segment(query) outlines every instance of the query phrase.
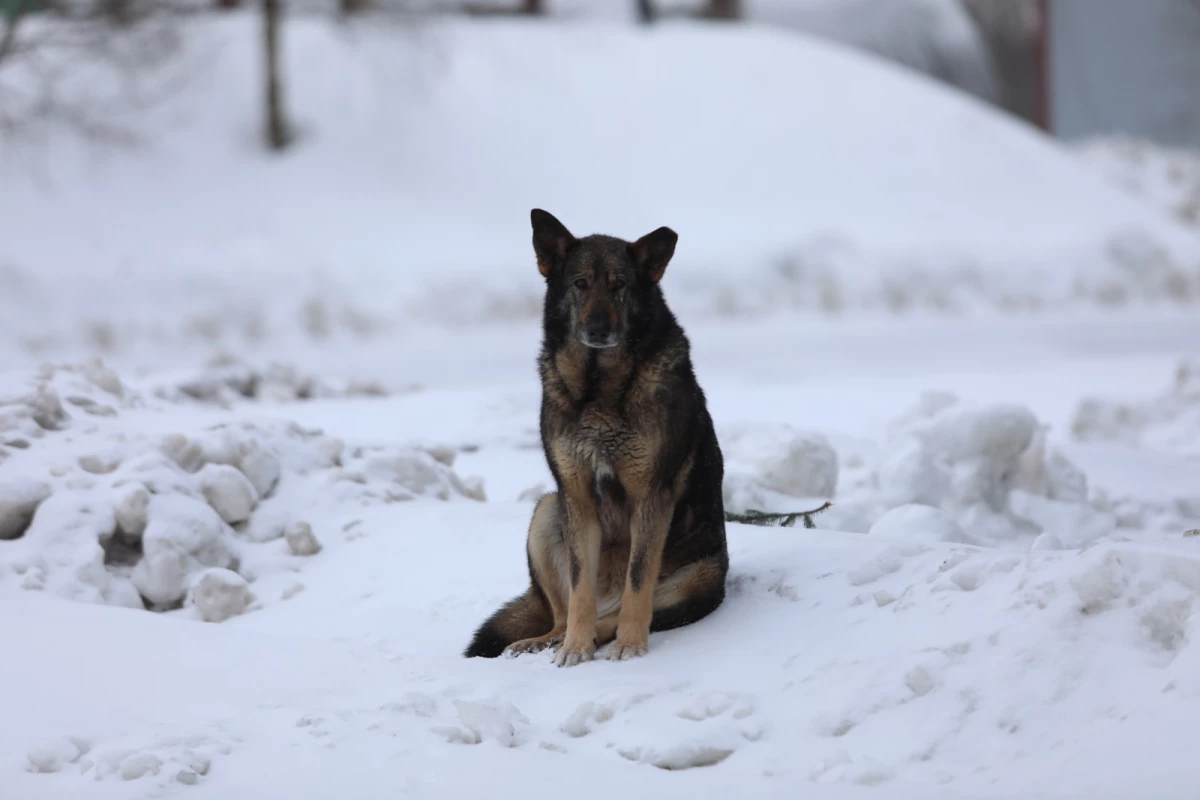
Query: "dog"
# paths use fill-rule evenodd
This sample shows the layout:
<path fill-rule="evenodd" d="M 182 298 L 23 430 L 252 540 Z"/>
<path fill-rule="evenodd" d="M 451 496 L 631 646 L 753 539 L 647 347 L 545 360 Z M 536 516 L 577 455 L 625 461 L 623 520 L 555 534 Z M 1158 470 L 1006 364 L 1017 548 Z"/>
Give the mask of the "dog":
<path fill-rule="evenodd" d="M 724 601 L 728 559 L 722 492 L 723 459 L 704 394 L 694 375 L 688 339 L 667 305 L 659 283 L 676 247 L 677 233 L 664 226 L 632 242 L 600 234 L 577 238 L 549 212 L 532 209 L 533 247 L 539 271 L 545 280 L 542 345 L 537 364 L 542 386 L 540 429 L 545 457 L 558 490 L 539 499 L 526 534 L 530 587 L 481 624 L 464 653 L 465 657 L 492 657 L 537 652 L 551 646 L 557 666 L 573 666 L 593 659 L 598 648 L 611 642 L 608 658 L 622 661 L 647 654 L 649 634 L 691 624 L 709 615 Z"/>

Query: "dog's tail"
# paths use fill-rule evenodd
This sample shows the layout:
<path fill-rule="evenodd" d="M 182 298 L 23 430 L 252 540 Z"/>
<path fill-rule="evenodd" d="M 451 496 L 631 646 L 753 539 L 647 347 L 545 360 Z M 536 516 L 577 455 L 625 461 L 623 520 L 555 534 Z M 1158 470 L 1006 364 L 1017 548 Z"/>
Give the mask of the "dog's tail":
<path fill-rule="evenodd" d="M 549 633 L 554 623 L 551 612 L 543 595 L 536 587 L 531 586 L 525 593 L 509 601 L 479 626 L 471 642 L 464 652 L 466 658 L 476 657 L 493 658 L 500 656 L 508 645 L 523 639 L 536 637 Z"/>

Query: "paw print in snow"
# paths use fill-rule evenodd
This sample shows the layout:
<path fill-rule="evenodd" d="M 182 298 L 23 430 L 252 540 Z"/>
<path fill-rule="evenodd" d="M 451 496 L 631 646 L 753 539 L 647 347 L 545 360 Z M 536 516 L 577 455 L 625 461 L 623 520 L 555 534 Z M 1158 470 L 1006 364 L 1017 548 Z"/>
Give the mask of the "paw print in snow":
<path fill-rule="evenodd" d="M 199 736 L 158 740 L 145 747 L 110 746 L 96 748 L 88 741 L 75 737 L 66 737 L 34 747 L 27 754 L 27 769 L 32 772 L 53 773 L 65 771 L 69 765 L 76 767 L 79 774 L 97 781 L 149 779 L 161 785 L 173 782 L 194 786 L 209 773 L 214 755 L 225 755 L 232 751 L 229 745 Z"/>

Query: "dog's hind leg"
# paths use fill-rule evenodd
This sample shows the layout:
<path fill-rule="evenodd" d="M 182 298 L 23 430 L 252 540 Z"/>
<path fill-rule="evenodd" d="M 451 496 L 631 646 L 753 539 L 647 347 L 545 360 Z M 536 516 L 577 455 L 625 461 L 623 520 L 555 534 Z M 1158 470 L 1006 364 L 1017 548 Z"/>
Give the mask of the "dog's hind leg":
<path fill-rule="evenodd" d="M 506 648 L 506 654 L 535 653 L 555 644 L 562 639 L 566 629 L 569 570 L 567 550 L 563 535 L 558 497 L 557 493 L 550 493 L 541 498 L 534 510 L 527 537 L 527 552 L 532 583 L 542 594 L 550 610 L 553 621 L 551 629 L 543 634 L 514 642 Z"/>
<path fill-rule="evenodd" d="M 726 562 L 719 556 L 710 556 L 682 567 L 661 579 L 655 589 L 653 614 L 650 627 L 651 632 L 664 631 L 693 623 L 712 613 L 724 600 L 725 592 Z"/>

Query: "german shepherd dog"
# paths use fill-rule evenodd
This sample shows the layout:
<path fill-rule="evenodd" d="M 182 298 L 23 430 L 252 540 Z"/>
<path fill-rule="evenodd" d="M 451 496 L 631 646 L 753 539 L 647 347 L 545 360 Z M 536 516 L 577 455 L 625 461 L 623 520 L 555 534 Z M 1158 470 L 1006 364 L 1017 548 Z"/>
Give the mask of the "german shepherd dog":
<path fill-rule="evenodd" d="M 482 623 L 464 653 L 465 657 L 513 655 L 554 647 L 557 666 L 572 666 L 592 659 L 598 647 L 612 642 L 609 659 L 624 660 L 647 653 L 649 633 L 689 625 L 714 611 L 723 602 L 728 562 L 722 494 L 723 460 L 705 398 L 692 369 L 687 338 L 666 304 L 659 283 L 676 247 L 677 233 L 664 226 L 633 242 L 597 234 L 577 239 L 551 213 L 535 208 L 531 213 L 536 264 L 546 281 L 542 348 L 537 362 L 543 389 L 540 422 L 543 450 L 558 489 L 537 503 L 527 534 L 527 558 L 531 586 Z"/>

